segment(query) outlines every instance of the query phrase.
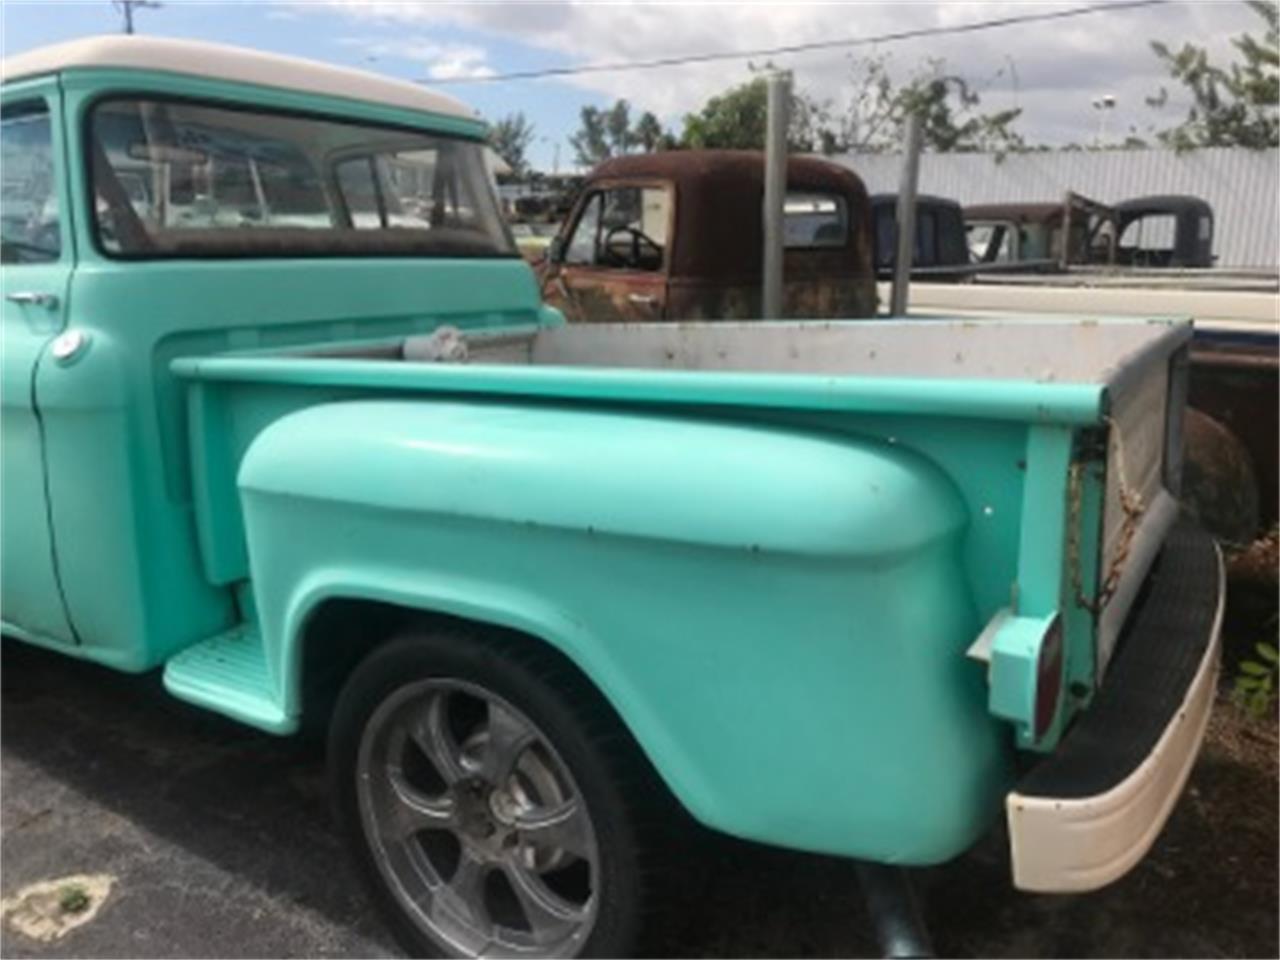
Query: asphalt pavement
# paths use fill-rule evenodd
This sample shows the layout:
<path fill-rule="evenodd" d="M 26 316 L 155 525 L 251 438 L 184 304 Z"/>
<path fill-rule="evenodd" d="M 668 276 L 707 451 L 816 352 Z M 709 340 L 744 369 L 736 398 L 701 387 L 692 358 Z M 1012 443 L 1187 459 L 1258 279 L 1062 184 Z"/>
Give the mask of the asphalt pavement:
<path fill-rule="evenodd" d="M 115 882 L 98 915 L 60 940 L 40 944 L 6 928 L 0 935 L 0 952 L 9 957 L 378 957 L 399 955 L 369 904 L 333 830 L 324 785 L 322 749 L 315 743 L 260 734 L 177 702 L 163 693 L 157 676 L 126 676 L 6 642 L 0 666 L 0 894 L 11 896 L 24 885 L 74 874 L 110 875 Z M 1009 887 L 1006 842 L 998 829 L 961 860 L 920 875 L 927 917 L 942 954 L 975 956 L 1277 956 L 1274 729 L 1254 748 L 1231 729 L 1220 744 L 1211 742 L 1178 809 L 1152 855 L 1131 875 L 1105 891 L 1081 897 L 1035 897 L 1018 894 Z M 719 840 L 708 843 L 708 881 L 659 937 L 668 953 L 685 956 L 873 956 L 875 951 L 850 862 Z"/>

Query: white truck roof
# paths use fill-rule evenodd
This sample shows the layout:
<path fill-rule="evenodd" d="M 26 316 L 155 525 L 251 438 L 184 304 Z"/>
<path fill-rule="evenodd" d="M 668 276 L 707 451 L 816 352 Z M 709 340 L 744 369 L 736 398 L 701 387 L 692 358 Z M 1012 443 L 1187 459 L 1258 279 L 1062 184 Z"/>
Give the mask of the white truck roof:
<path fill-rule="evenodd" d="M 475 112 L 458 100 L 405 81 L 367 72 L 295 57 L 272 54 L 227 45 L 147 36 L 101 35 L 48 46 L 4 59 L 0 64 L 0 83 L 75 68 L 121 68 L 159 71 L 226 80 L 351 99 L 475 120 Z"/>

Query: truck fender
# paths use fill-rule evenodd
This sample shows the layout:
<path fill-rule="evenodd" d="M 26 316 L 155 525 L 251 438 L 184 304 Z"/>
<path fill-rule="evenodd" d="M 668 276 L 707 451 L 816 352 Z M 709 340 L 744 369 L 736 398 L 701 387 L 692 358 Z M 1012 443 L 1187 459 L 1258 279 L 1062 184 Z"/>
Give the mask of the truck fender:
<path fill-rule="evenodd" d="M 299 716 L 299 674 L 308 617 L 328 598 L 361 598 L 517 630 L 560 652 L 600 691 L 677 799 L 702 823 L 748 839 L 886 860 L 935 863 L 966 847 L 989 820 L 991 792 L 1002 788 L 1003 725 L 987 712 L 983 674 L 963 656 L 979 625 L 959 549 L 969 514 L 953 481 L 933 462 L 900 444 L 747 421 L 585 407 L 369 399 L 317 405 L 280 418 L 256 436 L 237 476 L 263 647 L 286 713 Z M 779 775 L 761 785 L 759 770 L 773 767 Z"/>

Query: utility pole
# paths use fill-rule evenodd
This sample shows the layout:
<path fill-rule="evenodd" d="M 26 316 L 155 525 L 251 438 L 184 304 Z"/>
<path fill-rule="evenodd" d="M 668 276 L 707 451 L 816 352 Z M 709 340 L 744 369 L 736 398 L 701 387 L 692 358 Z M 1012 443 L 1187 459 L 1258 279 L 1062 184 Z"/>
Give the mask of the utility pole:
<path fill-rule="evenodd" d="M 783 319 L 783 291 L 784 210 L 786 189 L 787 141 L 790 99 L 791 75 L 784 71 L 774 71 L 767 76 L 767 123 L 763 212 L 764 237 L 761 316 L 767 320 Z"/>
<path fill-rule="evenodd" d="M 112 0 L 113 4 L 122 14 L 125 34 L 130 35 L 135 33 L 133 15 L 135 9 L 157 9 L 162 7 L 161 3 L 156 0 Z"/>

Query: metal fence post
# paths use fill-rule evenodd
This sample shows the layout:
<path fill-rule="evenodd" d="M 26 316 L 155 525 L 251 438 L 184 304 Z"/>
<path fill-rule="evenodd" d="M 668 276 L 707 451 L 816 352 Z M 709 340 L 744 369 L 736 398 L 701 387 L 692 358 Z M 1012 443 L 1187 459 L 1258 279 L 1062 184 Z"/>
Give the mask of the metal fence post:
<path fill-rule="evenodd" d="M 767 124 L 763 210 L 764 239 L 761 312 L 764 319 L 781 319 L 783 312 L 783 252 L 784 246 L 783 223 L 786 186 L 787 138 L 791 78 L 789 72 L 775 71 L 767 76 Z"/>
<path fill-rule="evenodd" d="M 908 308 L 908 291 L 911 269 L 913 265 L 916 219 L 915 215 L 921 145 L 922 119 L 920 113 L 912 113 L 908 119 L 903 166 L 896 207 L 896 247 L 893 278 L 890 300 L 890 316 L 905 316 Z"/>

